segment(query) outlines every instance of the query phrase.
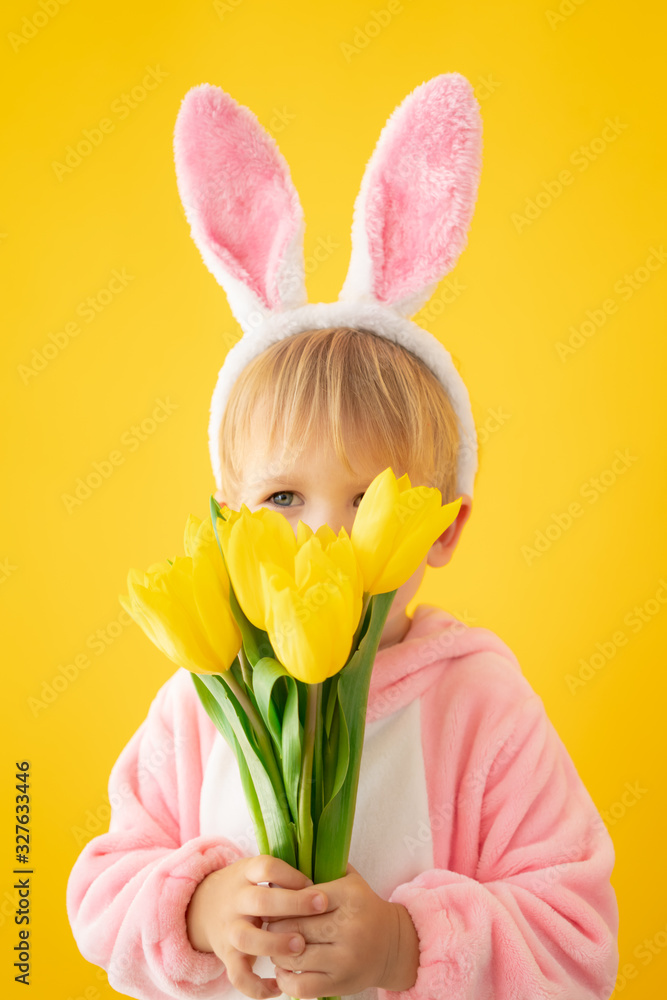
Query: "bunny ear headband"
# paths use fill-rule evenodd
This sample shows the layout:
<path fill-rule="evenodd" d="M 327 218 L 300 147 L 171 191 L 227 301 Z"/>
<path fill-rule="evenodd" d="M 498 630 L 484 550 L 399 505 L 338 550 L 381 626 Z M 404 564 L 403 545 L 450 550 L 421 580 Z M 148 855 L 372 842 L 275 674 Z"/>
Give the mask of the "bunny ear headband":
<path fill-rule="evenodd" d="M 461 437 L 457 473 L 457 492 L 472 495 L 477 462 L 477 440 L 468 392 L 447 350 L 434 336 L 409 320 L 430 298 L 442 278 L 454 267 L 465 245 L 476 198 L 481 166 L 481 118 L 470 82 L 458 72 L 439 75 L 415 88 L 389 116 L 366 168 L 354 208 L 351 260 L 337 303 L 308 303 L 304 277 L 303 212 L 286 163 L 275 142 L 251 111 L 216 86 L 201 84 L 190 89 L 182 101 L 175 126 L 174 149 L 178 190 L 194 239 L 206 265 L 223 288 L 244 335 L 227 353 L 212 397 L 209 427 L 209 450 L 217 487 L 221 489 L 218 431 L 232 385 L 249 362 L 276 341 L 305 330 L 339 326 L 361 327 L 394 341 L 422 359 L 443 385 L 456 411 Z"/>

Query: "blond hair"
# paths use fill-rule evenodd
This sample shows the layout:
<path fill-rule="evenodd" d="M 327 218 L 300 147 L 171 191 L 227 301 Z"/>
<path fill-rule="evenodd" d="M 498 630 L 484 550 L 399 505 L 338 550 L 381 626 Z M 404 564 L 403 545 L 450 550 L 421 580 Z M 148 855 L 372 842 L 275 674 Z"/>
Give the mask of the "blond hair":
<path fill-rule="evenodd" d="M 243 370 L 232 387 L 217 437 L 221 460 L 223 497 L 234 507 L 244 481 L 244 456 L 249 442 L 264 447 L 268 456 L 287 453 L 293 460 L 313 440 L 328 440 L 351 475 L 360 470 L 350 464 L 348 445 L 353 435 L 360 444 L 356 454 L 361 464 L 374 463 L 381 469 L 391 466 L 397 478 L 407 472 L 412 484 L 438 487 L 444 504 L 456 498 L 459 433 L 457 418 L 446 391 L 426 365 L 409 350 L 368 330 L 344 327 L 302 331 L 272 344 Z"/>

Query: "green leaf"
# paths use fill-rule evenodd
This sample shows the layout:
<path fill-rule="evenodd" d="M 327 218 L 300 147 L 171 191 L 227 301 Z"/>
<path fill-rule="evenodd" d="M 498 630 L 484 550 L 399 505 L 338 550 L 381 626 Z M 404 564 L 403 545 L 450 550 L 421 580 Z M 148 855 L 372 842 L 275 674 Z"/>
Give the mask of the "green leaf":
<path fill-rule="evenodd" d="M 324 714 L 325 731 L 328 737 L 330 732 L 334 710 L 337 704 L 337 694 L 338 674 L 334 674 L 331 678 L 329 678 L 324 682 L 323 699 L 325 705 Z"/>
<path fill-rule="evenodd" d="M 203 706 L 211 719 L 228 743 L 235 754 L 239 768 L 241 780 L 246 800 L 253 822 L 259 851 L 263 854 L 269 854 L 270 850 L 261 810 L 249 770 L 237 739 L 217 701 L 195 673 L 191 673 L 193 682 Z"/>
<path fill-rule="evenodd" d="M 285 677 L 278 679 L 273 688 L 272 697 L 279 718 L 283 718 L 288 691 L 288 681 Z"/>
<path fill-rule="evenodd" d="M 308 877 L 312 879 L 315 824 L 314 819 L 316 779 L 313 768 L 316 755 L 316 733 L 321 732 L 322 718 L 322 682 L 312 684 L 303 684 L 306 691 L 306 719 L 303 739 L 301 772 L 299 786 L 298 813 L 298 868 Z"/>
<path fill-rule="evenodd" d="M 371 674 L 382 631 L 396 590 L 376 596 L 370 600 L 370 618 L 355 653 L 339 674 L 338 697 L 340 711 L 338 761 L 343 757 L 340 744 L 345 742 L 344 729 L 349 743 L 349 761 L 343 782 L 322 811 L 319 821 L 315 848 L 314 883 L 324 882 L 343 877 L 347 868 L 365 731 L 365 720 Z"/>
<path fill-rule="evenodd" d="M 273 689 L 279 678 L 289 676 L 280 662 L 271 657 L 264 657 L 256 663 L 253 672 L 253 687 L 258 709 L 267 726 L 279 753 L 282 754 L 282 726 L 276 707 L 272 699 Z"/>
<path fill-rule="evenodd" d="M 350 760 L 350 740 L 345 715 L 340 707 L 337 714 L 338 726 L 338 745 L 336 759 L 336 764 L 333 788 L 330 797 L 327 802 L 336 795 L 342 786 L 347 774 Z"/>
<path fill-rule="evenodd" d="M 301 768 L 302 740 L 303 728 L 299 719 L 298 702 L 298 682 L 292 679 L 292 683 L 288 683 L 288 692 L 283 715 L 282 732 L 282 760 L 284 784 L 292 816 L 295 820 L 298 815 L 298 798 L 299 780 Z"/>
<path fill-rule="evenodd" d="M 242 685 L 247 689 L 247 685 L 245 685 L 245 681 L 242 669 L 237 656 L 231 666 L 230 669 L 236 678 L 238 682 Z"/>
<path fill-rule="evenodd" d="M 324 804 L 323 797 L 324 782 L 323 765 L 323 738 L 324 728 L 320 693 L 320 709 L 317 714 L 314 739 L 313 768 L 313 778 L 311 810 L 313 819 L 313 837 L 315 842 L 318 823 Z"/>
<path fill-rule="evenodd" d="M 330 691 L 330 701 L 327 707 L 327 715 L 330 719 L 330 728 L 328 736 L 323 735 L 322 739 L 323 753 L 323 808 L 327 805 L 340 789 L 345 778 L 349 764 L 350 750 L 349 735 L 345 718 L 341 711 L 338 696 L 338 689 L 337 685 Z M 327 721 L 325 717 L 325 731 Z"/>
<path fill-rule="evenodd" d="M 299 700 L 298 683 L 277 659 L 266 657 L 259 660 L 254 670 L 254 689 L 259 711 L 270 732 L 282 762 L 282 771 L 285 790 L 292 817 L 296 819 L 298 812 L 298 793 L 302 754 L 301 742 L 303 728 L 300 721 L 298 707 Z M 283 686 L 287 691 L 282 714 L 282 723 L 275 701 L 276 688 Z"/>
<path fill-rule="evenodd" d="M 338 759 L 339 725 L 340 712 L 337 709 L 332 715 L 331 728 L 328 736 L 324 736 L 323 749 L 324 784 L 323 793 L 324 807 L 330 801 L 333 796 L 333 792 Z M 335 702 L 337 707 L 338 703 L 336 698 Z"/>
<path fill-rule="evenodd" d="M 296 847 L 287 812 L 287 803 L 284 787 L 275 788 L 268 773 L 268 765 L 257 745 L 256 740 L 250 738 L 246 730 L 248 722 L 242 709 L 220 677 L 204 674 L 200 678 L 220 707 L 239 744 L 251 777 L 260 805 L 266 828 L 270 854 L 283 860 L 296 867 Z"/>

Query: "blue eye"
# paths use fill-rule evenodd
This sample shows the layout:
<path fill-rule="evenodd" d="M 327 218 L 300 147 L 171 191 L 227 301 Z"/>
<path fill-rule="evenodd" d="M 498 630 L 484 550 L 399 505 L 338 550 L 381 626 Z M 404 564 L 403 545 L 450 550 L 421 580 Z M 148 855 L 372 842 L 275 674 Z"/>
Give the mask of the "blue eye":
<path fill-rule="evenodd" d="M 272 502 L 274 497 L 285 496 L 295 496 L 291 491 L 280 491 L 270 495 L 267 499 Z M 289 506 L 291 505 L 285 504 L 276 504 L 276 506 Z"/>
<path fill-rule="evenodd" d="M 294 497 L 295 495 L 293 491 L 279 491 L 270 495 L 264 502 L 270 502 L 279 507 L 289 508 L 293 504 L 286 504 L 276 503 L 274 500 L 275 497 L 285 496 Z M 360 493 L 355 501 L 355 506 L 359 505 L 356 501 L 357 499 L 360 503 L 365 493 Z"/>

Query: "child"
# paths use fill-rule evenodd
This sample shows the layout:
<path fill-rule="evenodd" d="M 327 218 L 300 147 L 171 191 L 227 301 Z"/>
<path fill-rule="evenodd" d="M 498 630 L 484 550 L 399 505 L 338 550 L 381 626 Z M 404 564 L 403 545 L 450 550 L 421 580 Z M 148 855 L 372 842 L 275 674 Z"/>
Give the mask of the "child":
<path fill-rule="evenodd" d="M 404 991 L 413 1000 L 536 1000 L 604 1000 L 612 991 L 617 968 L 618 913 L 610 876 L 615 858 L 611 839 L 563 744 L 510 649 L 487 628 L 469 627 L 438 607 L 422 605 L 405 614 L 426 569 L 449 563 L 471 510 L 477 448 L 467 392 L 443 345 L 404 318 L 422 305 L 462 248 L 476 190 L 480 130 L 469 84 L 457 74 L 445 74 L 417 88 L 392 115 L 367 169 L 355 213 L 352 260 L 343 302 L 304 306 L 303 269 L 298 263 L 299 206 L 283 160 L 249 112 L 208 84 L 189 92 L 180 113 L 176 136 L 178 185 L 201 253 L 224 288 L 245 334 L 225 360 L 213 398 L 209 439 L 219 502 L 280 510 L 297 532 L 298 521 L 351 531 L 358 502 L 375 475 L 387 468 L 441 491 L 443 504 L 462 496 L 459 514 L 394 598 L 374 665 L 348 874 L 317 887 L 285 862 L 259 855 L 234 755 L 205 713 L 186 670 L 178 670 L 164 685 L 110 775 L 110 832 L 91 840 L 77 860 L 68 885 L 68 914 L 84 957 L 106 968 L 112 987 L 135 998 L 364 996 L 364 1000 Z"/>

